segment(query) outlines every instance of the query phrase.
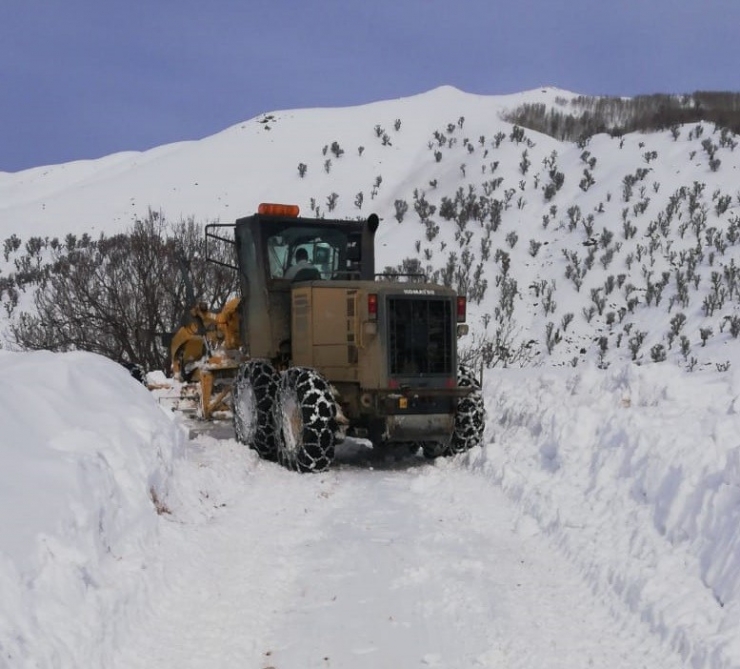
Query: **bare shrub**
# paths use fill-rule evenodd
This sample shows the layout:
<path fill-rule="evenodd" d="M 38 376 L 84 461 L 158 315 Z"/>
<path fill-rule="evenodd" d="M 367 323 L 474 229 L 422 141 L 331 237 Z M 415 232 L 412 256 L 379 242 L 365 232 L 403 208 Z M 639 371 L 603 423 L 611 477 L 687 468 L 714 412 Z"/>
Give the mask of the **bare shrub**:
<path fill-rule="evenodd" d="M 43 276 L 35 288 L 33 310 L 22 312 L 9 329 L 11 339 L 20 349 L 61 351 L 82 350 L 94 352 L 128 365 L 137 365 L 146 370 L 167 369 L 169 355 L 162 342 L 162 335 L 171 333 L 181 325 L 190 300 L 204 303 L 210 308 L 218 310 L 237 289 L 237 273 L 230 268 L 206 262 L 203 227 L 192 219 L 169 224 L 160 213 L 150 210 L 146 218 L 137 220 L 129 231 L 109 237 L 103 234 L 96 240 L 67 236 L 66 243 L 48 251 L 48 258 L 42 267 Z M 209 247 L 209 255 L 225 263 L 233 263 L 233 246 L 224 243 L 223 247 Z M 189 282 L 183 281 L 183 269 L 189 276 Z"/>

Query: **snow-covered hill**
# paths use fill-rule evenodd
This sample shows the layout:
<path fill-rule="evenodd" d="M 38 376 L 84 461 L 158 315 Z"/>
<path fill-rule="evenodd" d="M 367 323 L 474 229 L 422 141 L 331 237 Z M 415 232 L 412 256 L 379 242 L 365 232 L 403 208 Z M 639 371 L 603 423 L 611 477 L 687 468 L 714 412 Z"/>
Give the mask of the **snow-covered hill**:
<path fill-rule="evenodd" d="M 194 215 L 198 219 L 221 219 L 224 223 L 254 211 L 260 201 L 297 202 L 308 215 L 312 196 L 325 212 L 324 199 L 334 191 L 340 194 L 336 214 L 352 216 L 373 211 L 390 219 L 395 197 L 410 198 L 413 188 L 426 186 L 426 176 L 438 173 L 425 164 L 435 160 L 426 147 L 433 134 L 465 115 L 472 131 L 492 134 L 508 125 L 499 120 L 501 110 L 543 97 L 554 100 L 558 91 L 535 92 L 503 97 L 474 96 L 448 86 L 421 95 L 350 108 L 277 111 L 241 123 L 204 139 L 159 147 L 145 152 L 119 153 L 96 160 L 40 167 L 16 173 L 0 173 L 0 238 L 13 234 L 63 237 L 66 232 L 118 231 L 151 207 L 162 210 L 171 218 Z M 361 213 L 352 205 L 356 193 L 364 189 L 367 200 Z M 336 141 L 345 152 L 341 159 L 322 151 Z M 378 174 L 385 183 L 373 201 L 370 193 Z M 299 177 L 298 166 L 301 161 L 309 167 L 304 180 Z M 378 125 L 390 136 L 387 145 L 376 133 Z M 333 160 L 333 168 L 326 174 L 324 167 L 325 159 Z M 393 127 L 397 119 L 402 121 L 398 131 Z"/>
<path fill-rule="evenodd" d="M 603 133 L 573 144 L 513 125 L 503 118 L 527 102 L 568 114 L 575 95 L 552 88 L 499 97 L 469 95 L 447 86 L 418 96 L 352 108 L 272 112 L 201 140 L 81 162 L 0 175 L 0 238 L 63 237 L 68 233 L 120 232 L 153 207 L 170 219 L 194 216 L 197 220 L 229 222 L 253 211 L 262 200 L 299 203 L 304 215 L 359 217 L 377 211 L 383 222 L 378 235 L 380 268 L 416 261 L 433 276 L 469 294 L 474 336 L 489 339 L 495 351 L 508 350 L 512 362 L 578 365 L 587 360 L 606 366 L 617 359 L 648 363 L 666 360 L 687 369 L 727 367 L 740 330 L 739 287 L 740 196 L 736 184 L 740 159 L 733 136 L 707 123 L 673 127 L 667 131 L 611 137 Z M 25 249 L 6 245 L 5 277 Z M 9 289 L 1 297 L 8 309 Z"/>

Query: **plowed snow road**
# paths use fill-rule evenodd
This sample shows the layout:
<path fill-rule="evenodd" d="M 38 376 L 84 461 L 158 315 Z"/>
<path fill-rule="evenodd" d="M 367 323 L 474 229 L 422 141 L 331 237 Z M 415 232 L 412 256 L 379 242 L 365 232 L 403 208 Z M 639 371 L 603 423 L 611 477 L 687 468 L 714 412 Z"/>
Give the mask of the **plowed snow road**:
<path fill-rule="evenodd" d="M 638 669 L 681 666 L 678 658 L 660 646 L 657 640 L 614 599 L 594 596 L 579 575 L 544 534 L 487 480 L 452 460 L 433 465 L 411 456 L 393 464 L 374 464 L 356 450 L 347 452 L 329 473 L 302 476 L 258 460 L 234 443 L 201 436 L 192 442 L 191 468 L 178 473 L 183 491 L 162 539 L 162 553 L 152 557 L 152 593 L 149 608 L 130 624 L 130 641 L 110 665 L 124 669 L 250 668 L 301 669 L 345 668 L 470 667 L 576 669 L 583 667 Z"/>

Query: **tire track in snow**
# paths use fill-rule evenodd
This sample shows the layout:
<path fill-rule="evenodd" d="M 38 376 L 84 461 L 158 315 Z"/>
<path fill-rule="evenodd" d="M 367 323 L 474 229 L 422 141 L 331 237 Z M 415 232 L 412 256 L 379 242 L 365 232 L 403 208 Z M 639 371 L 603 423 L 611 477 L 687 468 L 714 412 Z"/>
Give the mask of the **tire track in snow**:
<path fill-rule="evenodd" d="M 322 536 L 300 553 L 302 566 L 295 590 L 297 595 L 271 634 L 269 661 L 261 666 L 282 669 L 337 667 L 353 668 L 430 666 L 460 669 L 467 667 L 554 668 L 599 667 L 603 668 L 676 667 L 678 658 L 661 648 L 645 627 L 630 620 L 616 621 L 611 603 L 595 600 L 580 576 L 539 533 L 534 522 L 520 516 L 498 488 L 447 461 L 437 466 L 413 467 L 403 471 L 361 471 L 345 469 L 335 472 L 334 513 L 327 515 Z"/>
<path fill-rule="evenodd" d="M 269 628 L 272 617 L 289 605 L 300 564 L 294 559 L 317 534 L 327 511 L 319 477 L 301 477 L 270 463 L 255 462 L 255 456 L 236 444 L 200 437 L 208 442 L 201 456 L 205 461 L 195 462 L 187 483 L 195 488 L 202 487 L 197 505 L 207 499 L 210 518 L 204 522 L 179 519 L 177 509 L 163 528 L 161 568 L 165 575 L 159 587 L 159 595 L 131 626 L 130 638 L 112 665 L 121 669 L 140 669 L 258 667 L 263 653 L 262 638 Z M 204 481 L 198 480 L 212 467 L 218 470 Z M 245 474 L 229 473 L 234 469 L 253 470 Z M 193 514 L 181 509 L 183 515 L 198 516 L 199 509 Z"/>
<path fill-rule="evenodd" d="M 643 624 L 618 614 L 618 603 L 596 600 L 578 573 L 495 486 L 448 460 L 432 466 L 410 457 L 394 469 L 371 469 L 367 463 L 341 464 L 325 474 L 299 476 L 270 463 L 247 461 L 232 448 L 223 450 L 223 460 L 200 465 L 201 472 L 217 465 L 220 476 L 232 466 L 252 467 L 230 490 L 230 502 L 207 523 L 169 522 L 162 547 L 167 579 L 159 596 L 132 629 L 131 642 L 120 654 L 114 667 L 158 669 L 271 667 L 277 669 L 412 667 L 578 668 L 595 666 L 604 669 L 656 669 L 680 666 L 677 657 L 663 649 Z"/>

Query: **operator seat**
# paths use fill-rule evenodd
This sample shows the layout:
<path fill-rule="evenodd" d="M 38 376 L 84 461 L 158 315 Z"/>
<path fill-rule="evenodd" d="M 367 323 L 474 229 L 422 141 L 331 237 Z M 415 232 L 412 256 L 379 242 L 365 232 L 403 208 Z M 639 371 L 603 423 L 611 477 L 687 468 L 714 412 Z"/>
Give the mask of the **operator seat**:
<path fill-rule="evenodd" d="M 320 271 L 314 267 L 305 267 L 297 272 L 292 280 L 293 282 L 308 281 L 318 280 L 322 279 Z"/>

